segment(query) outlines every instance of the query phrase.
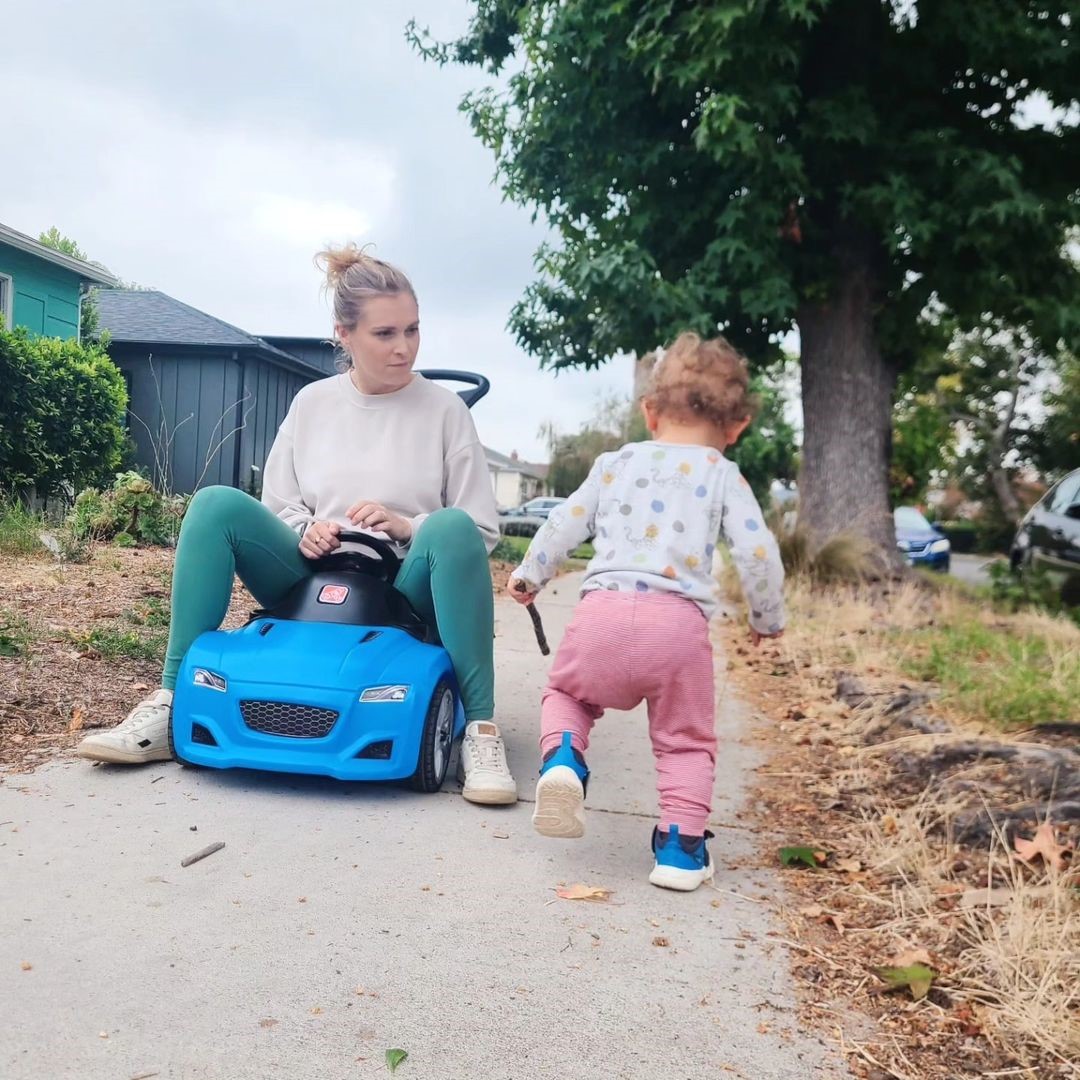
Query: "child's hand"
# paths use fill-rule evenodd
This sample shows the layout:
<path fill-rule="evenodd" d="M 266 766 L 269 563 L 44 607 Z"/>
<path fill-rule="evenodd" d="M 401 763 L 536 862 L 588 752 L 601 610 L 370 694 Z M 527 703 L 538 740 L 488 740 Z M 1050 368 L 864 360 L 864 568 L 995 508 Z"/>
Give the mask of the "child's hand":
<path fill-rule="evenodd" d="M 508 581 L 507 587 L 508 591 L 513 599 L 520 604 L 527 605 L 534 602 L 539 590 L 531 587 L 529 583 L 521 579 L 511 577 Z"/>
<path fill-rule="evenodd" d="M 752 643 L 754 647 L 759 647 L 762 640 L 769 639 L 778 639 L 782 637 L 784 631 L 780 630 L 774 633 L 768 634 L 764 634 L 751 627 L 750 632 Z"/>

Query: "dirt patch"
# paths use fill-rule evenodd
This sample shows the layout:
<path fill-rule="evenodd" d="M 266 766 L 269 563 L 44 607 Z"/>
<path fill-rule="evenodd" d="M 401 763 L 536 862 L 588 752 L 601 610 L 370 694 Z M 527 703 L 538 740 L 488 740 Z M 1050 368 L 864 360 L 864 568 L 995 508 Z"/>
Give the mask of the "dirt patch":
<path fill-rule="evenodd" d="M 955 722 L 949 709 L 940 708 L 933 686 L 905 682 L 875 638 L 873 621 L 886 622 L 895 605 L 905 605 L 903 618 L 934 618 L 933 601 L 912 593 L 878 599 L 879 611 L 847 623 L 797 627 L 783 640 L 754 650 L 734 622 L 721 630 L 734 685 L 761 713 L 760 739 L 766 758 L 755 783 L 756 816 L 768 843 L 762 862 L 776 866 L 784 844 L 806 849 L 783 873 L 790 890 L 784 919 L 803 993 L 803 1020 L 840 1044 L 855 1075 L 874 1079 L 939 1080 L 995 1075 L 1047 1079 L 1079 1076 L 1080 993 L 1080 906 L 1072 855 L 1080 841 L 1080 728 L 1066 722 L 1008 736 Z M 928 988 L 905 982 L 891 989 L 887 967 L 915 971 L 919 965 L 934 973 Z M 928 604 L 921 616 L 909 607 Z"/>

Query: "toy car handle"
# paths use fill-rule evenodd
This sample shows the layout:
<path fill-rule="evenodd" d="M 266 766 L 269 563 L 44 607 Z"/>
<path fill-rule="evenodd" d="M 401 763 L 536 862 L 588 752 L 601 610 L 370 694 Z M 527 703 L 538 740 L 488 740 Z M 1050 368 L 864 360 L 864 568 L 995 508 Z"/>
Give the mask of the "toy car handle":
<path fill-rule="evenodd" d="M 472 385 L 472 389 L 457 392 L 466 405 L 470 408 L 485 396 L 490 391 L 490 381 L 485 377 L 475 373 L 446 369 L 430 369 L 417 372 L 429 380 L 440 380 L 462 382 Z"/>
<path fill-rule="evenodd" d="M 402 561 L 390 543 L 368 534 L 357 531 L 343 531 L 338 534 L 339 541 L 343 543 L 352 543 L 364 546 L 374 553 L 382 567 L 383 575 L 388 582 L 394 582 Z M 332 560 L 359 554 L 352 552 L 343 552 L 339 550 L 322 557 L 319 561 L 329 567 L 334 566 Z"/>

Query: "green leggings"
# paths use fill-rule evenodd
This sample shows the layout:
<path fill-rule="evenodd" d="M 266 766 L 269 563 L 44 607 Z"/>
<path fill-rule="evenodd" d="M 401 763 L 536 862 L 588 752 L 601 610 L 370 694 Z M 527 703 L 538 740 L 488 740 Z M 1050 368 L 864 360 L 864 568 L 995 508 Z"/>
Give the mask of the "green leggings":
<path fill-rule="evenodd" d="M 235 573 L 262 607 L 272 607 L 299 581 L 311 573 L 314 564 L 300 553 L 297 534 L 258 501 L 237 489 L 217 485 L 200 490 L 192 499 L 181 528 L 174 567 L 171 626 L 162 680 L 163 687 L 173 690 L 184 653 L 200 633 L 220 627 L 229 606 Z M 485 546 L 473 520 L 461 509 L 449 508 L 432 513 L 417 531 L 394 585 L 428 624 L 436 628 L 452 662 L 460 684 L 465 712 L 469 721 L 492 718 L 494 699 L 492 582 Z"/>

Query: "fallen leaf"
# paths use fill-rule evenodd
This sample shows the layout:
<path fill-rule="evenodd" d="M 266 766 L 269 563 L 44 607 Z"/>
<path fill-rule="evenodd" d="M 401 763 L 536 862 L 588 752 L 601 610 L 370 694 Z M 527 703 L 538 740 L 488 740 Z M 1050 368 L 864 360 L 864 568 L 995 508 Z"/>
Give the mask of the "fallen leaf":
<path fill-rule="evenodd" d="M 558 897 L 569 900 L 580 900 L 600 902 L 606 902 L 612 894 L 612 890 L 601 887 L 588 886 L 581 884 L 575 884 L 568 887 L 555 890 Z"/>
<path fill-rule="evenodd" d="M 799 914 L 800 914 L 808 918 L 815 919 L 821 917 L 824 913 L 824 908 L 819 905 L 811 905 L 800 909 Z"/>
<path fill-rule="evenodd" d="M 395 1048 L 386 1050 L 385 1056 L 388 1069 L 393 1074 L 401 1063 L 408 1057 L 408 1052 L 402 1049 Z"/>
<path fill-rule="evenodd" d="M 141 690 L 145 691 L 150 689 L 149 684 L 142 682 L 136 682 L 132 684 L 132 690 Z"/>
<path fill-rule="evenodd" d="M 655 936 L 652 941 L 652 945 L 659 947 L 670 947 L 670 940 L 664 936 Z"/>
<path fill-rule="evenodd" d="M 892 966 L 875 968 L 875 973 L 886 983 L 889 990 L 897 990 L 907 988 L 916 1002 L 926 998 L 936 973 L 923 963 L 915 963 L 907 966 Z"/>
<path fill-rule="evenodd" d="M 24 961 L 21 964 L 21 971 L 31 971 L 33 967 L 31 963 Z"/>
<path fill-rule="evenodd" d="M 73 733 L 82 729 L 86 718 L 86 710 L 81 706 L 76 706 L 73 710 L 67 729 L 69 733 Z"/>
<path fill-rule="evenodd" d="M 801 846 L 790 846 L 779 848 L 779 857 L 783 866 L 788 867 L 792 865 L 803 865 L 816 869 L 827 860 L 827 853 L 811 847 Z"/>
<path fill-rule="evenodd" d="M 279 1023 L 278 1019 L 269 1018 L 260 1019 L 259 1026 L 262 1028 L 271 1028 Z"/>
<path fill-rule="evenodd" d="M 882 830 L 886 835 L 890 836 L 894 835 L 898 832 L 899 826 L 896 818 L 892 815 L 885 815 L 881 821 Z"/>
<path fill-rule="evenodd" d="M 313 1015 L 317 1015 L 322 1014 L 323 1010 L 320 1006 L 315 1006 L 310 1009 L 310 1013 Z"/>
<path fill-rule="evenodd" d="M 1062 845 L 1057 842 L 1053 824 L 1045 820 L 1036 830 L 1033 839 L 1029 840 L 1017 836 L 1014 840 L 1014 846 L 1018 858 L 1025 863 L 1030 863 L 1035 857 L 1041 857 L 1046 864 L 1056 871 L 1064 870 L 1065 856 L 1072 853 L 1072 849 L 1066 845 Z"/>
<path fill-rule="evenodd" d="M 837 860 L 835 867 L 838 870 L 847 873 L 859 873 L 862 869 L 862 862 L 857 858 L 851 857 Z"/>

